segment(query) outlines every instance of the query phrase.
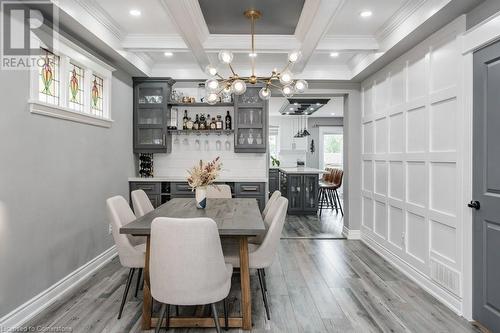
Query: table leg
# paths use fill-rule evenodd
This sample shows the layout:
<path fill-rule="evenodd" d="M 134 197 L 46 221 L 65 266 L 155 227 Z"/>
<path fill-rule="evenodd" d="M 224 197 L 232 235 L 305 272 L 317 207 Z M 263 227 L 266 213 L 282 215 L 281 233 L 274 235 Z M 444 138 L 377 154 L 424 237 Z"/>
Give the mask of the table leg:
<path fill-rule="evenodd" d="M 151 329 L 151 319 L 152 299 L 150 289 L 150 276 L 149 272 L 150 250 L 150 236 L 147 236 L 146 251 L 145 257 L 144 276 L 143 301 L 142 326 L 142 330 L 147 330 Z"/>
<path fill-rule="evenodd" d="M 251 330 L 251 299 L 250 278 L 249 267 L 248 244 L 248 238 L 244 236 L 240 238 L 240 246 L 239 250 L 240 260 L 240 268 L 241 290 L 241 308 L 243 321 L 242 324 L 242 328 L 245 330 Z"/>

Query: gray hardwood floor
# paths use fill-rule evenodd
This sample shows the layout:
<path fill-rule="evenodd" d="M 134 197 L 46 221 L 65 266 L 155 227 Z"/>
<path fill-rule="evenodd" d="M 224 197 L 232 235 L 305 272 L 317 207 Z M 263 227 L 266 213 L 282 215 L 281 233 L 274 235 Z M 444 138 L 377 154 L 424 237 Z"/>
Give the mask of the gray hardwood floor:
<path fill-rule="evenodd" d="M 302 239 L 312 238 L 317 239 L 332 239 L 345 238 L 342 234 L 343 222 L 343 217 L 340 212 L 337 213 L 333 210 L 324 210 L 321 216 L 313 215 L 288 215 L 286 219 L 282 236 L 283 239 L 291 239 L 295 238 Z"/>
<path fill-rule="evenodd" d="M 476 328 L 455 314 L 404 276 L 360 241 L 331 240 L 287 239 L 280 241 L 279 255 L 266 273 L 271 311 L 271 321 L 266 321 L 264 309 L 256 275 L 252 276 L 253 332 L 455 332 L 477 332 Z M 34 326 L 71 327 L 73 332 L 140 332 L 141 294 L 135 299 L 132 288 L 121 320 L 116 319 L 127 274 L 116 258 L 91 277 L 77 290 L 64 297 L 28 324 Z M 239 311 L 239 280 L 235 274 L 229 300 L 231 313 Z M 181 314 L 208 314 L 208 307 L 181 307 Z M 214 332 L 210 329 L 171 329 L 170 332 Z"/>

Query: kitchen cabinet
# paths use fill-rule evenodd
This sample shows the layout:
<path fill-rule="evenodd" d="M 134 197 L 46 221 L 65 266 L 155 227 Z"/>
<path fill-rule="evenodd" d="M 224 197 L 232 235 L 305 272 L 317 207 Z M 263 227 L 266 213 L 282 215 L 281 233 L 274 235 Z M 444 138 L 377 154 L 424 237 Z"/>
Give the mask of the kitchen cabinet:
<path fill-rule="evenodd" d="M 269 171 L 268 175 L 269 191 L 269 196 L 277 190 L 279 190 L 279 169 L 275 168 L 270 168 Z"/>
<path fill-rule="evenodd" d="M 133 82 L 134 88 L 133 130 L 133 147 L 135 153 L 168 153 L 171 151 L 172 141 L 167 129 L 170 119 L 170 106 L 168 102 L 172 86 L 175 81 L 169 78 L 134 78 Z"/>
<path fill-rule="evenodd" d="M 235 97 L 235 116 L 233 121 L 235 133 L 235 137 L 234 151 L 238 153 L 264 153 L 267 151 L 268 137 L 268 101 L 261 100 L 259 96 L 259 90 L 263 87 L 259 86 L 249 86 L 244 94 Z"/>
<path fill-rule="evenodd" d="M 302 173 L 296 173 L 280 172 L 280 190 L 283 196 L 285 196 L 289 201 L 288 214 L 316 214 L 318 207 L 318 187 L 319 177 L 317 173 L 306 174 Z"/>

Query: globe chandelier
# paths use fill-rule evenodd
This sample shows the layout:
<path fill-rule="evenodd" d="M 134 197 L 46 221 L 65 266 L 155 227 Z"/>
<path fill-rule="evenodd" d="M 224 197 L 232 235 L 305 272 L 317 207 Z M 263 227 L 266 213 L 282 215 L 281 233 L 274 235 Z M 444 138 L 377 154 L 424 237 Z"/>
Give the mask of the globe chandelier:
<path fill-rule="evenodd" d="M 259 92 L 259 97 L 263 100 L 268 100 L 271 96 L 271 88 L 279 89 L 284 97 L 290 97 L 297 93 L 302 93 L 306 91 L 308 87 L 308 82 L 302 79 L 294 80 L 291 70 L 294 64 L 301 59 L 301 51 L 293 51 L 288 54 L 288 61 L 284 68 L 280 71 L 274 69 L 270 76 L 257 76 L 255 73 L 255 62 L 257 55 L 255 51 L 255 21 L 261 17 L 261 12 L 254 9 L 249 9 L 244 12 L 244 16 L 251 20 L 251 52 L 249 55 L 251 62 L 251 76 L 239 76 L 231 64 L 233 57 L 233 52 L 226 50 L 219 51 L 218 58 L 220 63 L 229 67 L 231 74 L 226 78 L 219 74 L 216 67 L 209 65 L 205 68 L 205 72 L 212 77 L 205 82 L 206 94 L 205 101 L 209 104 L 214 105 L 223 97 L 233 94 L 238 95 L 244 94 L 247 88 L 247 83 L 251 84 L 262 83 L 263 87 Z"/>

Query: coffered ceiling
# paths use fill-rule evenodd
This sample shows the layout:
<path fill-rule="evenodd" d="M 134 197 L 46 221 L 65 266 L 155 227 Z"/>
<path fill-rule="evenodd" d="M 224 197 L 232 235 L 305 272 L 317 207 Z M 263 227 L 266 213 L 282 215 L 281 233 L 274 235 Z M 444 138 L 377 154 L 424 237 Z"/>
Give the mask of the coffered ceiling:
<path fill-rule="evenodd" d="M 234 65 L 242 75 L 249 69 L 250 23 L 243 15 L 244 10 L 250 8 L 262 10 L 262 18 L 256 22 L 256 62 L 257 74 L 264 74 L 275 68 L 285 65 L 288 51 L 301 50 L 303 59 L 294 65 L 293 72 L 299 77 L 310 79 L 349 80 L 366 70 L 375 62 L 439 12 L 454 6 L 454 12 L 466 10 L 483 0 L 238 0 L 65 0 L 58 3 L 62 10 L 107 45 L 139 71 L 150 76 L 170 76 L 181 79 L 200 79 L 206 77 L 202 69 L 209 64 L 218 65 L 217 52 L 223 49 L 232 50 L 235 54 Z"/>

